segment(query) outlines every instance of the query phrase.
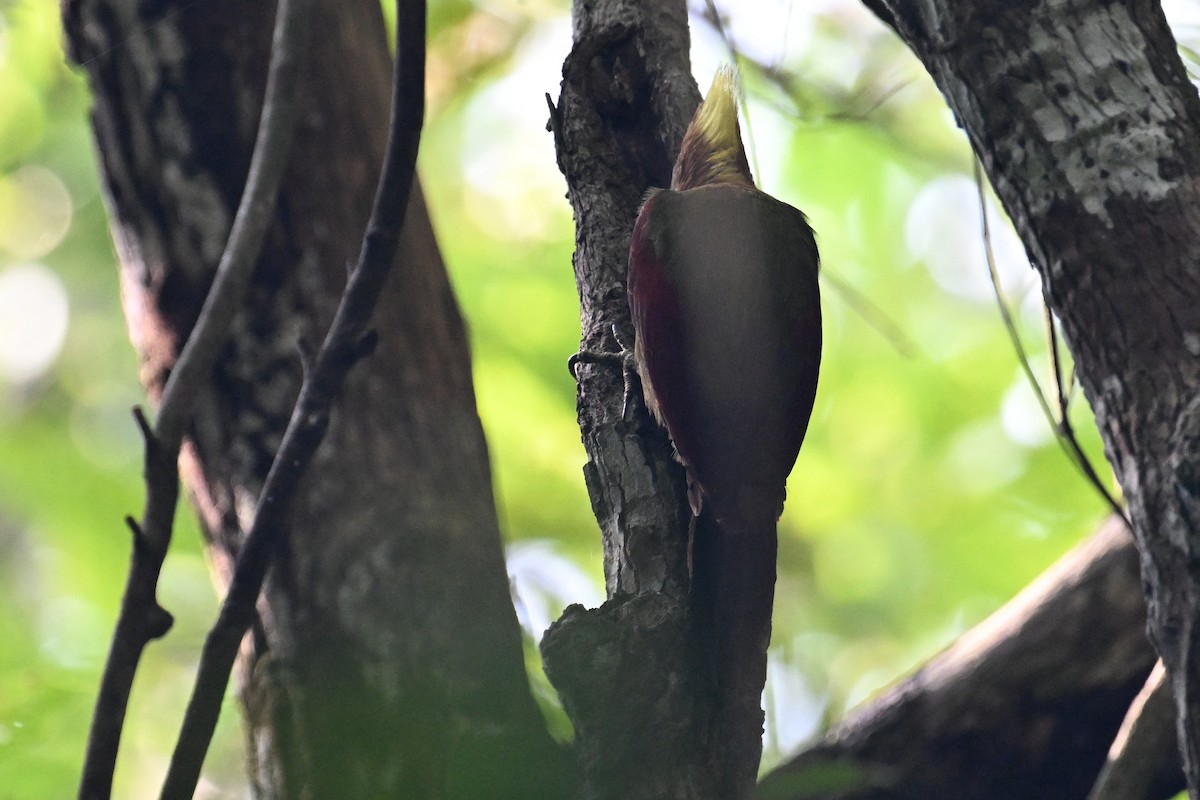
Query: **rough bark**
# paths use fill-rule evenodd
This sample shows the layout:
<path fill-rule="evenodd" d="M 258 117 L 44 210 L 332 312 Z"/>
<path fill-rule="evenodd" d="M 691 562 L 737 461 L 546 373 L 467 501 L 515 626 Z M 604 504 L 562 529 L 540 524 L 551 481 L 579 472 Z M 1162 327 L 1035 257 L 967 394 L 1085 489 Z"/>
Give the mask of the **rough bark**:
<path fill-rule="evenodd" d="M 609 0 L 576 6 L 573 50 L 563 65 L 562 93 L 553 116 L 559 162 L 567 181 L 576 223 L 575 273 L 581 301 L 582 351 L 618 351 L 612 328 L 616 326 L 629 342 L 631 327 L 625 286 L 630 234 L 644 195 L 649 188 L 667 186 L 683 133 L 701 97 L 689 71 L 687 9 L 681 1 L 645 4 Z M 672 457 L 667 434 L 649 418 L 636 395 L 634 420 L 622 420 L 624 396 L 621 372 L 607 365 L 579 365 L 579 421 L 589 459 L 584 473 L 604 542 L 606 586 L 610 597 L 658 591 L 678 600 L 686 595 L 686 526 L 689 516 L 684 499 L 682 469 Z"/>
<path fill-rule="evenodd" d="M 608 602 L 594 612 L 573 606 L 550 630 L 541 646 L 547 671 L 575 725 L 577 749 L 585 776 L 585 797 L 727 799 L 742 795 L 730 786 L 752 787 L 757 760 L 734 757 L 738 744 L 707 735 L 713 709 L 713 691 L 700 680 L 699 658 L 687 629 L 687 507 L 682 471 L 672 457 L 668 437 L 647 415 L 636 389 L 630 420 L 622 417 L 624 398 L 621 368 L 612 363 L 578 364 L 578 416 L 588 460 L 583 471 L 603 538 Z M 674 157 L 699 96 L 689 70 L 687 13 L 683 0 L 659 3 L 606 0 L 574 5 L 574 47 L 564 63 L 561 97 L 550 112 L 560 166 L 566 178 L 576 223 L 575 275 L 581 299 L 582 351 L 619 351 L 614 326 L 631 342 L 625 280 L 630 235 L 644 192 L 652 186 L 668 186 Z"/>
<path fill-rule="evenodd" d="M 248 747 L 257 792 L 264 797 L 479 797 L 527 797 L 564 795 L 562 762 L 531 699 L 500 546 L 486 448 L 476 412 L 464 331 L 422 199 L 413 194 L 398 259 L 374 323 L 381 337 L 376 353 L 353 371 L 293 515 L 290 535 L 261 604 L 261 623 L 244 644 L 242 671 Z M 93 121 L 121 265 L 122 290 L 131 336 L 143 359 L 142 380 L 155 398 L 203 299 L 242 189 L 261 99 L 274 4 L 138 3 L 128 0 L 75 0 L 64 7 L 72 56 L 86 68 L 96 98 Z M 328 325 L 366 221 L 386 134 L 390 68 L 378 3 L 319 2 L 305 109 L 276 215 L 245 309 L 202 397 L 180 467 L 199 512 L 219 571 L 226 575 L 299 388 L 298 342 L 316 343 Z"/>
<path fill-rule="evenodd" d="M 1088 796 L 1131 701 L 1138 694 L 1156 659 L 1143 631 L 1145 612 L 1135 547 L 1122 521 L 1113 517 L 1094 537 L 1068 554 L 1010 602 L 908 678 L 844 719 L 818 742 L 760 782 L 759 800 L 812 797 L 813 786 L 823 787 L 819 797 L 842 800 L 920 800 L 945 797 L 972 800 L 1082 800 Z M 1165 791 L 1142 799 L 1165 798 L 1182 787 L 1179 771 L 1159 787 Z"/>
<path fill-rule="evenodd" d="M 1125 493 L 1141 555 L 1152 639 L 1163 659 L 1175 695 L 1187 775 L 1193 795 L 1200 795 L 1200 514 L 1200 182 L 1200 99 L 1187 77 L 1160 6 L 1156 2 L 1090 0 L 956 3 L 943 0 L 909 3 L 884 0 L 894 27 L 928 68 L 972 142 L 1042 278 L 1046 300 L 1061 321 L 1117 477 Z"/>

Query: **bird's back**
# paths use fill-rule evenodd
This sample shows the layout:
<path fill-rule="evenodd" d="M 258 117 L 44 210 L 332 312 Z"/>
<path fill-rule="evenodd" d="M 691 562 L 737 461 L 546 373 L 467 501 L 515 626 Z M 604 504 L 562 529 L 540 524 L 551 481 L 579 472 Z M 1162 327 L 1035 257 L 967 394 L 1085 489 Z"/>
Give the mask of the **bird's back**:
<path fill-rule="evenodd" d="M 782 488 L 803 440 L 815 393 L 821 343 L 816 247 L 811 230 L 800 211 L 748 186 L 717 184 L 679 192 L 665 191 L 656 197 L 655 213 L 672 222 L 662 227 L 655 245 L 667 280 L 678 295 L 679 313 L 674 352 L 646 354 L 647 366 L 658 393 L 685 397 L 687 409 L 672 416 L 671 409 L 664 409 L 665 420 L 683 459 L 708 495 L 727 485 L 779 491 L 777 515 L 782 505 Z M 655 359 L 671 359 L 672 370 L 656 369 Z M 683 385 L 658 387 L 660 377 Z"/>

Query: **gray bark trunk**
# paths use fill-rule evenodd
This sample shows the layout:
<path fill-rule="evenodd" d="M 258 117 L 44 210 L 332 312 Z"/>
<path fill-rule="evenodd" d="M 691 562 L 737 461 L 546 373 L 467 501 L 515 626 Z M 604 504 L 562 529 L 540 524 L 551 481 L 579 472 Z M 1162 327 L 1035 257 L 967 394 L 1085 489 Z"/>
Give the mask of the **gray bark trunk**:
<path fill-rule="evenodd" d="M 971 140 L 1043 280 L 1045 298 L 1062 324 L 1134 523 L 1148 599 L 1151 636 L 1164 661 L 1176 699 L 1185 769 L 1193 796 L 1200 795 L 1200 473 L 1200 180 L 1200 99 L 1189 80 L 1158 2 L 1099 2 L 1095 0 L 953 3 L 945 0 L 905 3 L 884 1 L 894 27 L 927 66 Z"/>

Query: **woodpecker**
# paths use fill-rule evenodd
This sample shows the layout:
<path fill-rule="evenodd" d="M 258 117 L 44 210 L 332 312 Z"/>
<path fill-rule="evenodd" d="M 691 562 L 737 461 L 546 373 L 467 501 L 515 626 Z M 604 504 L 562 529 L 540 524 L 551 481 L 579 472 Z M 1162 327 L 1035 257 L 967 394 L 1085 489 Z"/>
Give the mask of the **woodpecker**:
<path fill-rule="evenodd" d="M 693 520 L 691 545 L 692 595 L 720 702 L 728 715 L 750 716 L 761 734 L 761 707 L 775 575 L 777 521 L 783 509 L 786 482 L 806 433 L 818 381 L 822 339 L 818 279 L 819 258 L 814 234 L 802 212 L 756 188 L 741 140 L 737 114 L 737 78 L 731 67 L 718 70 L 711 88 L 687 128 L 668 189 L 651 190 L 643 202 L 632 235 L 628 268 L 628 299 L 636 336 L 633 356 L 647 408 L 668 433 L 686 473 Z"/>

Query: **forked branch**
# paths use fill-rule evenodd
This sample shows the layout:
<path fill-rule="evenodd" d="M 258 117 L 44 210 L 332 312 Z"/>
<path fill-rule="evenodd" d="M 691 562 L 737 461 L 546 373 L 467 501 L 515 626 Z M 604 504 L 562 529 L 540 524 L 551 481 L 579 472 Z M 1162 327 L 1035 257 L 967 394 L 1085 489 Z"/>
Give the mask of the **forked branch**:
<path fill-rule="evenodd" d="M 200 386 L 207 381 L 240 307 L 270 221 L 292 141 L 299 102 L 299 87 L 305 64 L 311 0 L 280 0 L 262 115 L 247 180 L 230 235 L 199 318 L 173 368 L 162 397 L 155 424 L 152 428 L 139 408 L 134 413 L 144 440 L 144 472 L 147 494 L 141 522 L 126 518 L 133 535 L 131 563 L 121 606 L 92 717 L 79 792 L 80 800 L 104 800 L 111 796 L 113 775 L 133 680 L 146 644 L 168 632 L 172 619 L 156 600 L 157 583 L 171 538 L 179 490 L 178 459 L 182 439 L 192 419 Z M 67 15 L 79 12 L 68 5 Z M 94 58 L 112 57 L 108 52 Z"/>
<path fill-rule="evenodd" d="M 426 7 L 424 0 L 402 0 L 397 10 L 397 47 L 389 138 L 382 171 L 358 261 L 352 271 L 326 338 L 307 369 L 304 382 L 285 435 L 263 486 L 251 528 L 242 547 L 227 594 L 214 627 L 206 638 L 195 684 L 161 796 L 181 800 L 192 798 L 215 726 L 239 643 L 254 618 L 255 605 L 276 550 L 286 531 L 288 513 L 301 480 L 328 426 L 331 408 L 351 367 L 374 348 L 375 336 L 369 327 L 383 284 L 395 260 L 401 229 L 414 179 L 424 108 Z"/>

